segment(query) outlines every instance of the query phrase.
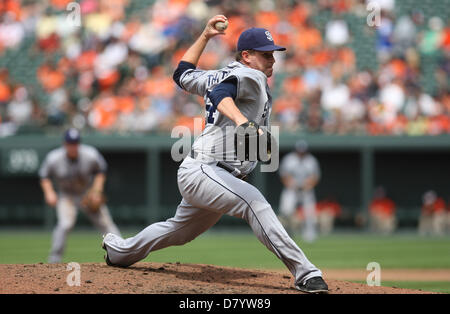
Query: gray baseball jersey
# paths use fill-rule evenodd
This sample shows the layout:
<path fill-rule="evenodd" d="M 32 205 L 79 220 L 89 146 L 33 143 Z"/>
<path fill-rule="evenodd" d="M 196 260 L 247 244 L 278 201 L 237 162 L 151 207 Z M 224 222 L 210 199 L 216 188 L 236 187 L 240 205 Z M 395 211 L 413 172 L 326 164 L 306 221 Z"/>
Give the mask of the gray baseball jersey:
<path fill-rule="evenodd" d="M 303 185 L 306 179 L 311 176 L 314 175 L 320 178 L 321 173 L 319 165 L 317 160 L 312 154 L 307 154 L 301 159 L 296 152 L 292 152 L 285 156 L 282 161 L 280 165 L 280 175 L 283 176 L 289 175 L 293 177 L 299 187 Z"/>
<path fill-rule="evenodd" d="M 271 112 L 272 102 L 272 98 L 267 83 L 267 78 L 263 72 L 247 67 L 239 62 L 235 61 L 224 68 L 212 71 L 196 70 L 187 70 L 181 77 L 180 82 L 183 88 L 187 91 L 204 97 L 206 108 L 206 119 L 205 128 L 201 135 L 195 141 L 192 148 L 197 155 L 206 160 L 222 160 L 235 167 L 240 170 L 242 174 L 249 174 L 256 166 L 257 162 L 241 162 L 235 158 L 234 135 L 236 126 L 231 120 L 219 112 L 212 104 L 208 96 L 215 86 L 224 81 L 233 78 L 237 80 L 237 91 L 235 103 L 238 108 L 247 119 L 252 120 L 262 126 L 269 127 L 269 117 Z"/>
<path fill-rule="evenodd" d="M 107 171 L 107 164 L 103 157 L 96 148 L 88 145 L 80 144 L 78 153 L 79 155 L 77 160 L 70 160 L 67 156 L 65 148 L 61 147 L 50 151 L 43 162 L 39 171 L 39 176 L 42 178 L 48 178 L 54 180 L 60 193 L 68 195 L 77 196 L 84 194 L 91 184 L 94 176 L 98 173 Z"/>

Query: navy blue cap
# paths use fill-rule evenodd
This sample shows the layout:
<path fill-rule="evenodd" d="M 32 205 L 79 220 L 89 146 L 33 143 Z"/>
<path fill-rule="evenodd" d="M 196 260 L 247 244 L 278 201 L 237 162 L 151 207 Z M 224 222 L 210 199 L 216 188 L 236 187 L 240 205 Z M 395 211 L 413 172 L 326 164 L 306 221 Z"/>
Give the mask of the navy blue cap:
<path fill-rule="evenodd" d="M 263 28 L 251 28 L 242 32 L 238 40 L 237 47 L 238 51 L 248 50 L 265 51 L 282 51 L 286 50 L 286 48 L 274 44 L 272 36 L 269 31 Z"/>
<path fill-rule="evenodd" d="M 295 150 L 300 153 L 304 153 L 308 151 L 308 143 L 304 140 L 298 140 L 295 144 Z"/>
<path fill-rule="evenodd" d="M 65 132 L 64 139 L 66 143 L 79 143 L 80 141 L 80 131 L 75 128 L 70 128 Z"/>

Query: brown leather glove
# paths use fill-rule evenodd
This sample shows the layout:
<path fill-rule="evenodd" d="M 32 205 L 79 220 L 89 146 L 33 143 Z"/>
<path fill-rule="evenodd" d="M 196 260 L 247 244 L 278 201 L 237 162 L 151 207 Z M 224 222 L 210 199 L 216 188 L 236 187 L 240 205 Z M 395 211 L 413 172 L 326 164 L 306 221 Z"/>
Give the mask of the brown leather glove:
<path fill-rule="evenodd" d="M 82 206 L 86 208 L 89 212 L 95 213 L 99 211 L 102 205 L 106 202 L 106 198 L 105 196 L 102 192 L 91 189 L 85 193 L 85 194 L 81 202 Z"/>

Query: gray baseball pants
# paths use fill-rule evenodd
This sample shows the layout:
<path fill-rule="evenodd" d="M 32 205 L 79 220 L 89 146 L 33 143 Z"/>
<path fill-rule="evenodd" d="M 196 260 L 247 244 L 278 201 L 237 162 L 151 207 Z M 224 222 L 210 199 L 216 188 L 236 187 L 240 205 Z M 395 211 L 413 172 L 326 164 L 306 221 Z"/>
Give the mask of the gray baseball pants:
<path fill-rule="evenodd" d="M 65 249 L 67 236 L 75 224 L 78 212 L 77 208 L 80 208 L 87 216 L 90 220 L 102 234 L 107 233 L 112 233 L 117 235 L 121 235 L 117 227 L 114 223 L 111 217 L 108 209 L 106 205 L 103 205 L 98 212 L 94 213 L 89 212 L 80 205 L 81 197 L 72 197 L 64 195 L 60 195 L 56 208 L 57 218 L 57 224 L 54 229 L 52 237 L 52 245 L 48 261 L 50 263 L 60 263 Z"/>
<path fill-rule="evenodd" d="M 285 188 L 281 193 L 280 202 L 280 213 L 288 219 L 293 219 L 293 217 L 296 213 L 297 205 L 301 202 L 303 206 L 304 220 L 304 224 L 303 237 L 305 241 L 310 242 L 314 241 L 317 236 L 317 228 L 316 205 L 316 200 L 314 190 L 289 189 Z"/>
<path fill-rule="evenodd" d="M 194 239 L 211 227 L 225 214 L 245 219 L 259 240 L 284 263 L 293 275 L 298 285 L 313 277 L 322 276 L 321 271 L 312 264 L 297 245 L 289 236 L 277 218 L 270 205 L 259 191 L 252 185 L 235 177 L 214 163 L 203 163 L 187 156 L 178 169 L 178 186 L 183 198 L 177 209 L 175 216 L 165 221 L 152 224 L 133 237 L 125 239 L 115 236 L 107 236 L 104 240 L 110 261 L 114 264 L 127 267 L 145 258 L 150 252 L 174 245 L 182 245 Z"/>

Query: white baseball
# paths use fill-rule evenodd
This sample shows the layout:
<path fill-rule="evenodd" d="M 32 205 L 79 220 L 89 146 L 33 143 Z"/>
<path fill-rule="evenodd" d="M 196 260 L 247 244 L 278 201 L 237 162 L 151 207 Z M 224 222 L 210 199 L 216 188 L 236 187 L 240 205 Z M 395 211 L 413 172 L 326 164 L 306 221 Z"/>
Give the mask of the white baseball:
<path fill-rule="evenodd" d="M 224 21 L 226 22 L 220 22 L 220 21 L 216 23 L 215 24 L 214 26 L 217 30 L 222 31 L 226 30 L 228 26 L 228 20 Z"/>

